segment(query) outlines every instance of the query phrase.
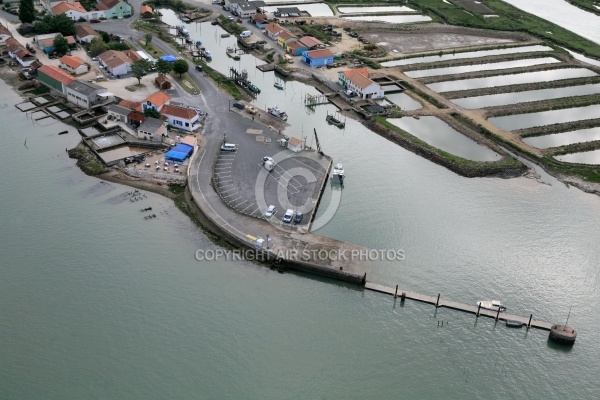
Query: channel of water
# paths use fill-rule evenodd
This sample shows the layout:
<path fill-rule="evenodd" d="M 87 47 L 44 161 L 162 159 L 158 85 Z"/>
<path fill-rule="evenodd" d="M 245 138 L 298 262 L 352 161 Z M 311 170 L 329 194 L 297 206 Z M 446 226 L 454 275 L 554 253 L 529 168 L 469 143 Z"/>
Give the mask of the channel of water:
<path fill-rule="evenodd" d="M 529 72 L 517 74 L 504 75 L 500 75 L 478 78 L 450 81 L 438 82 L 426 85 L 431 89 L 437 92 L 448 92 L 462 90 L 477 89 L 512 85 L 560 80 L 593 76 L 598 75 L 593 71 L 582 68 L 566 68 L 562 69 Z"/>
<path fill-rule="evenodd" d="M 545 58 L 540 58 L 517 60 L 469 65 L 429 69 L 423 70 L 409 71 L 405 72 L 406 75 L 413 78 L 419 78 L 433 76 L 447 75 L 492 70 L 499 70 L 512 68 L 527 67 L 546 64 L 556 63 L 561 62 L 554 57 L 543 57 Z"/>
<path fill-rule="evenodd" d="M 465 52 L 461 52 L 453 54 L 448 54 L 418 57 L 389 61 L 380 64 L 384 67 L 392 67 L 411 64 L 437 62 L 457 59 L 478 58 L 488 56 L 533 52 L 544 51 L 552 51 L 551 47 L 539 45 L 533 45 L 529 46 L 513 47 L 500 49 Z"/>

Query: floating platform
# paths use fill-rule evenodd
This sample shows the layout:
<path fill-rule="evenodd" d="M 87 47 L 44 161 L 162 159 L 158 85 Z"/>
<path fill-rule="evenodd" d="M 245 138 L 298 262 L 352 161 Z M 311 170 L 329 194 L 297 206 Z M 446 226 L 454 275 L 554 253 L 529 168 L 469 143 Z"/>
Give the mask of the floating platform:
<path fill-rule="evenodd" d="M 431 304 L 437 307 L 443 307 L 455 310 L 466 312 L 477 315 L 489 317 L 495 319 L 498 315 L 498 320 L 505 321 L 511 321 L 511 323 L 521 323 L 525 326 L 550 331 L 553 326 L 553 324 L 547 322 L 536 320 L 530 317 L 525 317 L 509 314 L 505 312 L 500 312 L 488 310 L 482 308 L 478 310 L 478 307 L 447 300 L 440 297 L 430 296 L 404 290 L 399 288 L 397 289 L 369 282 L 365 282 L 365 289 L 366 289 L 399 297 L 419 301 L 425 303 Z"/>

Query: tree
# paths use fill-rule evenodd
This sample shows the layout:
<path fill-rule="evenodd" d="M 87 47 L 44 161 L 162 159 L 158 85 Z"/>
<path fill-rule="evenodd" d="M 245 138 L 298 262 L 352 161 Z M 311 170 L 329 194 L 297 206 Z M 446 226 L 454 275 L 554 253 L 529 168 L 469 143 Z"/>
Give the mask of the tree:
<path fill-rule="evenodd" d="M 19 18 L 22 23 L 32 23 L 35 19 L 35 15 L 34 0 L 20 0 L 19 7 Z"/>
<path fill-rule="evenodd" d="M 109 43 L 111 41 L 111 37 L 110 36 L 107 32 L 101 31 L 99 31 L 100 35 L 101 35 L 102 39 L 105 43 Z"/>
<path fill-rule="evenodd" d="M 152 42 L 153 36 L 151 33 L 146 33 L 144 37 L 145 39 L 145 45 L 148 46 Z"/>
<path fill-rule="evenodd" d="M 160 118 L 161 116 L 160 112 L 156 110 L 153 108 L 146 108 L 143 113 L 145 117 Z"/>
<path fill-rule="evenodd" d="M 165 75 L 169 73 L 173 70 L 173 65 L 169 62 L 162 59 L 160 59 L 156 62 L 155 66 L 158 73 L 158 74 Z"/>
<path fill-rule="evenodd" d="M 181 79 L 182 74 L 188 72 L 189 68 L 188 64 L 185 60 L 179 59 L 173 63 L 173 70 L 174 72 L 179 74 L 179 75 Z"/>
<path fill-rule="evenodd" d="M 55 51 L 59 54 L 66 54 L 69 50 L 69 44 L 67 40 L 63 36 L 59 34 L 54 38 L 53 43 L 54 51 Z"/>
<path fill-rule="evenodd" d="M 107 45 L 101 38 L 97 37 L 94 37 L 90 43 L 90 52 L 93 57 L 98 56 L 98 55 L 103 53 L 108 50 L 108 46 Z"/>
<path fill-rule="evenodd" d="M 64 36 L 75 35 L 75 25 L 73 21 L 67 16 L 64 14 L 55 16 L 51 15 L 47 15 L 40 21 L 35 24 L 35 29 L 37 34 L 54 33 L 60 33 Z"/>
<path fill-rule="evenodd" d="M 135 61 L 132 65 L 132 73 L 134 77 L 138 80 L 138 86 L 141 82 L 141 78 L 145 76 L 150 69 L 150 65 L 149 64 L 146 60 L 142 59 L 141 59 L 137 61 Z"/>

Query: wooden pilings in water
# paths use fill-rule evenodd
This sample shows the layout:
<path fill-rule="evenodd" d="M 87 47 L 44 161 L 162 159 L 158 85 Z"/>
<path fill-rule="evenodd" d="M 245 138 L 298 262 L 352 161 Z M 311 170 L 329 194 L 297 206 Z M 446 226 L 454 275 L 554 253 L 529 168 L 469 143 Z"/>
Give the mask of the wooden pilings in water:
<path fill-rule="evenodd" d="M 498 320 L 508 320 L 520 322 L 525 326 L 549 331 L 553 327 L 551 323 L 537 320 L 533 320 L 532 313 L 528 318 L 520 316 L 483 309 L 479 306 L 473 306 L 448 300 L 442 299 L 440 293 L 436 297 L 403 290 L 397 286 L 394 288 L 381 285 L 370 282 L 366 282 L 364 288 L 370 290 L 387 294 L 397 297 L 399 292 L 401 292 L 401 298 L 403 302 L 406 298 L 434 305 L 437 308 L 442 307 L 470 313 L 478 316 L 484 316 Z"/>

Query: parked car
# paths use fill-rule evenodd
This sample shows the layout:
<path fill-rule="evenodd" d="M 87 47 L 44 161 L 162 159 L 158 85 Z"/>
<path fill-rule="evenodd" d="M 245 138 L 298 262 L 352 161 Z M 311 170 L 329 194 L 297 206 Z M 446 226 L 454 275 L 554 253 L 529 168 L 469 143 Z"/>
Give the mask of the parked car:
<path fill-rule="evenodd" d="M 303 214 L 301 213 L 297 213 L 294 218 L 294 223 L 297 224 L 301 223 L 303 218 Z"/>
<path fill-rule="evenodd" d="M 282 219 L 283 222 L 286 223 L 290 223 L 292 220 L 294 215 L 294 211 L 290 209 L 288 209 Z"/>
<path fill-rule="evenodd" d="M 243 104 L 239 102 L 234 102 L 233 105 L 236 108 L 243 110 L 245 108 L 244 104 Z"/>
<path fill-rule="evenodd" d="M 237 145 L 232 143 L 225 143 L 220 147 L 221 151 L 230 151 L 232 152 L 237 150 Z"/>
<path fill-rule="evenodd" d="M 203 67 L 199 65 L 198 65 L 194 68 L 198 71 L 201 72 L 203 71 Z"/>
<path fill-rule="evenodd" d="M 229 16 L 226 18 L 230 21 L 233 21 L 234 19 L 234 17 L 233 16 Z"/>
<path fill-rule="evenodd" d="M 275 214 L 276 210 L 274 205 L 270 205 L 264 215 L 265 217 L 269 218 L 273 216 Z"/>
<path fill-rule="evenodd" d="M 100 23 L 101 21 L 97 19 L 90 19 L 90 23 Z"/>

